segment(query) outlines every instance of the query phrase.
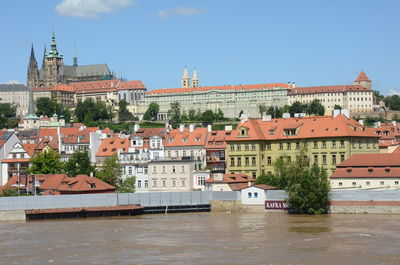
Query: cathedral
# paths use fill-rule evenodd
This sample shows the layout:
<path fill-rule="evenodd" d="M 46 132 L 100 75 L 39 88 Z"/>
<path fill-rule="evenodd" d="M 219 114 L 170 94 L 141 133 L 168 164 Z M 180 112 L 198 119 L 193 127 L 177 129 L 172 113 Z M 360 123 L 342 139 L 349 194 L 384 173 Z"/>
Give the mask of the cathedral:
<path fill-rule="evenodd" d="M 58 84 L 68 84 L 74 82 L 94 81 L 103 80 L 107 80 L 115 78 L 114 74 L 109 69 L 107 64 L 78 65 L 78 59 L 75 51 L 73 59 L 73 65 L 64 65 L 63 56 L 62 54 L 58 52 L 54 32 L 52 38 L 50 51 L 46 54 L 46 47 L 44 48 L 44 52 L 42 64 L 42 68 L 39 70 L 38 64 L 34 52 L 33 45 L 32 45 L 30 58 L 28 67 L 27 80 L 27 86 L 30 88 L 35 87 L 52 86 Z"/>

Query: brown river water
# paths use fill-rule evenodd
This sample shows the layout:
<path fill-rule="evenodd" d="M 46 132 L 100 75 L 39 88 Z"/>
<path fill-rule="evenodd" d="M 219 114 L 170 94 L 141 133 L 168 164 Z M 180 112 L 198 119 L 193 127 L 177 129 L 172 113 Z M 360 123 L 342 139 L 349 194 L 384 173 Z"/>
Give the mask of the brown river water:
<path fill-rule="evenodd" d="M 400 264 L 400 215 L 367 215 L 293 216 L 277 213 L 253 213 L 239 214 L 217 213 L 186 213 L 188 214 L 147 215 L 125 218 L 90 219 L 72 219 L 20 222 L 0 222 L 0 264 Z"/>

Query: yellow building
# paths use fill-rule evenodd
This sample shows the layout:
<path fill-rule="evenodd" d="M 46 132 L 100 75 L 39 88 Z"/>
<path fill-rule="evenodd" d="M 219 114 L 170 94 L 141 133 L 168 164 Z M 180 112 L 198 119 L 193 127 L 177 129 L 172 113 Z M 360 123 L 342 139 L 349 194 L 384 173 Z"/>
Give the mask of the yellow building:
<path fill-rule="evenodd" d="M 336 164 L 340 163 L 354 154 L 363 153 L 372 153 L 379 152 L 378 141 L 379 137 L 370 131 L 367 131 L 365 127 L 356 121 L 343 115 L 339 115 L 335 117 L 331 116 L 322 116 L 280 119 L 250 119 L 242 121 L 239 125 L 237 130 L 233 131 L 230 137 L 226 139 L 227 143 L 227 173 L 245 173 L 254 177 L 263 174 L 273 173 L 273 165 L 277 158 L 282 156 L 294 161 L 296 153 L 305 146 L 310 160 L 325 168 L 329 174 L 335 171 Z"/>

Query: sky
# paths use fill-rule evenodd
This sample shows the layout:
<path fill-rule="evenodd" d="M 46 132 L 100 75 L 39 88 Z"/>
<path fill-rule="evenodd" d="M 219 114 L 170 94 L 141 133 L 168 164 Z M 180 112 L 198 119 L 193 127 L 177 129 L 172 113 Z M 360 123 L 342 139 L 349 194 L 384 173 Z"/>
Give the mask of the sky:
<path fill-rule="evenodd" d="M 179 87 L 185 65 L 191 75 L 196 68 L 202 86 L 269 83 L 282 82 L 296 82 L 297 86 L 341 85 L 352 84 L 362 69 L 373 82 L 373 88 L 386 95 L 400 92 L 400 30 L 400 1 L 396 0 L 239 0 L 12 0 L 4 0 L 2 4 L 0 19 L 0 83 L 13 82 L 26 83 L 27 67 L 32 43 L 34 47 L 37 61 L 41 66 L 44 44 L 49 49 L 52 31 L 56 36 L 58 50 L 64 55 L 64 63 L 71 66 L 75 46 L 79 65 L 105 63 L 120 77 L 130 80 L 141 80 L 149 90 Z"/>

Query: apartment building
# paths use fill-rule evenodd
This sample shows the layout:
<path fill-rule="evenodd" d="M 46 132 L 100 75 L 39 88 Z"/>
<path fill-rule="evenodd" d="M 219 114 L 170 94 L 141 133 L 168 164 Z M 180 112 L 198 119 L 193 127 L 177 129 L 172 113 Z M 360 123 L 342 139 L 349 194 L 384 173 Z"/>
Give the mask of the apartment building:
<path fill-rule="evenodd" d="M 337 116 L 323 116 L 275 119 L 268 117 L 264 119 L 254 119 L 242 120 L 237 129 L 233 131 L 231 136 L 226 139 L 227 143 L 227 173 L 245 173 L 251 176 L 256 177 L 262 174 L 268 174 L 274 171 L 273 165 L 277 158 L 284 157 L 289 161 L 293 161 L 297 152 L 304 147 L 312 163 L 316 163 L 326 169 L 329 175 L 335 171 L 336 165 L 345 160 L 354 154 L 365 153 L 374 153 L 379 152 L 379 148 L 378 143 L 379 137 L 369 131 L 362 125 L 356 121 L 343 115 Z"/>
<path fill-rule="evenodd" d="M 194 188 L 193 178 L 194 164 L 194 160 L 155 160 L 149 162 L 149 191 L 163 192 L 190 191 Z"/>

